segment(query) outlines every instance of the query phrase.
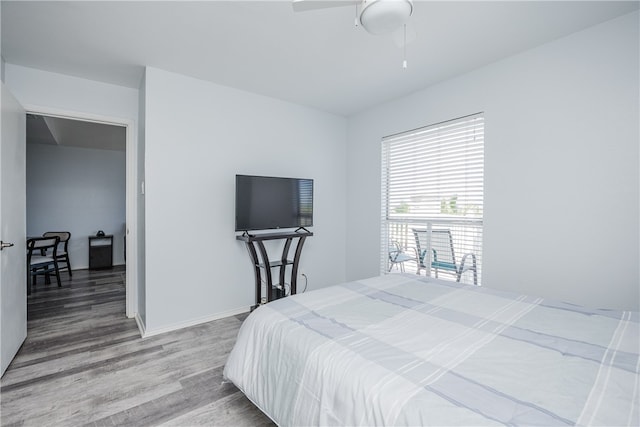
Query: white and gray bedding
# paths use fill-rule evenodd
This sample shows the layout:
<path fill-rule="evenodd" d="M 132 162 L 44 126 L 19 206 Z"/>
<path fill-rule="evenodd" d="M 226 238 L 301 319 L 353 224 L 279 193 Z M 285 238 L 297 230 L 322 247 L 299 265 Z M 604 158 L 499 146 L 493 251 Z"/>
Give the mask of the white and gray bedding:
<path fill-rule="evenodd" d="M 259 307 L 245 320 L 224 370 L 224 376 L 243 391 L 248 398 L 279 425 L 640 425 L 639 402 L 639 312 L 589 309 L 569 304 L 411 275 L 393 274 L 347 283 L 281 299 Z"/>

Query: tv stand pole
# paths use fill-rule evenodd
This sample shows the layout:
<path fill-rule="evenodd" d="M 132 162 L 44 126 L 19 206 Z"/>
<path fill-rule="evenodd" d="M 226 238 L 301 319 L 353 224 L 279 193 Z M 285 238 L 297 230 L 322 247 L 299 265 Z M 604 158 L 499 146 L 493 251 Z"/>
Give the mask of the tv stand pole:
<path fill-rule="evenodd" d="M 313 236 L 313 233 L 306 230 L 302 233 L 299 229 L 293 232 L 270 233 L 249 235 L 247 232 L 236 236 L 237 240 L 242 241 L 246 244 L 254 269 L 256 292 L 256 304 L 250 309 L 252 310 L 260 305 L 285 296 L 285 279 L 287 266 L 291 265 L 290 290 L 290 295 L 297 294 L 297 277 L 300 255 L 305 241 L 307 237 Z M 286 240 L 284 246 L 280 260 L 270 261 L 265 247 L 263 242 L 269 240 L 282 240 Z M 289 252 L 293 239 L 298 239 L 293 259 L 289 259 Z M 278 282 L 274 285 L 271 269 L 279 267 L 279 273 Z M 262 270 L 264 270 L 266 290 L 266 296 L 262 292 Z"/>

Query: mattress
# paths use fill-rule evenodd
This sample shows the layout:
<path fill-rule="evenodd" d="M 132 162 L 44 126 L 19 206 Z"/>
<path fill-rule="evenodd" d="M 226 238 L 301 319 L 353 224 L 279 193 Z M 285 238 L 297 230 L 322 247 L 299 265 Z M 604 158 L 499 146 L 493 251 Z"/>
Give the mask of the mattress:
<path fill-rule="evenodd" d="M 350 282 L 284 298 L 259 307 L 244 321 L 224 369 L 225 378 L 231 381 L 258 407 L 279 425 L 587 425 L 640 425 L 639 404 L 639 312 L 592 309 L 545 299 L 412 275 L 389 274 L 364 280 Z"/>

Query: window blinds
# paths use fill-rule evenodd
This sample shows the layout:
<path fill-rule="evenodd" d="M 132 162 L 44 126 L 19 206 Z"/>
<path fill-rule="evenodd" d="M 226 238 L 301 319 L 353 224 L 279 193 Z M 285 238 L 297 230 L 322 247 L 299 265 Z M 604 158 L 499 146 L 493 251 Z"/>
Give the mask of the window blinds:
<path fill-rule="evenodd" d="M 382 138 L 382 214 L 381 271 L 387 271 L 390 267 L 387 249 L 389 245 L 397 243 L 410 255 L 418 258 L 414 229 L 449 230 L 453 240 L 453 251 L 458 267 L 463 256 L 473 252 L 480 266 L 482 243 L 484 161 L 484 115 L 480 113 Z M 447 275 L 457 279 L 456 273 L 439 271 L 445 279 Z M 472 275 L 464 273 L 463 281 L 469 281 Z M 429 275 L 435 272 L 425 269 Z M 411 268 L 410 263 L 406 263 L 407 269 Z"/>

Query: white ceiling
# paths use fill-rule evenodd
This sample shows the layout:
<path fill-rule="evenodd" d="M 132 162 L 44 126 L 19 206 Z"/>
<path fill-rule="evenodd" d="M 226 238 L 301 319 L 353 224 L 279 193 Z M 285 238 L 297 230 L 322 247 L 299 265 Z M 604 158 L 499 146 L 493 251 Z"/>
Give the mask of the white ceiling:
<path fill-rule="evenodd" d="M 290 1 L 126 2 L 16 2 L 2 0 L 2 55 L 6 62 L 106 82 L 137 88 L 145 65 L 159 68 L 342 115 L 350 115 L 492 62 L 638 9 L 639 1 L 570 1 L 448 2 L 414 1 L 414 12 L 410 24 L 417 36 L 407 47 L 408 69 L 402 70 L 403 52 L 391 36 L 373 36 L 354 26 L 354 7 L 341 7 L 294 13 Z"/>

